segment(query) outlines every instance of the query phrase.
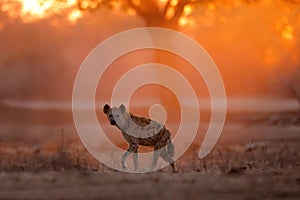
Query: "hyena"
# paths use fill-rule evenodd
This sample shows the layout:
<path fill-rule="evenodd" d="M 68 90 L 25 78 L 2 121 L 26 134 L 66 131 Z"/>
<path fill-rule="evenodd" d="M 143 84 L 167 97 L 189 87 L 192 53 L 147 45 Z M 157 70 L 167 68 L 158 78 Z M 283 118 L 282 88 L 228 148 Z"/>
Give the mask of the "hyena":
<path fill-rule="evenodd" d="M 103 108 L 103 112 L 106 114 L 109 121 L 111 125 L 115 125 L 121 131 L 124 138 L 128 143 L 129 147 L 126 152 L 122 155 L 121 160 L 122 168 L 127 171 L 127 167 L 125 161 L 129 155 L 133 153 L 134 169 L 137 170 L 138 168 L 138 149 L 139 145 L 146 146 L 153 146 L 154 148 L 153 158 L 152 165 L 152 170 L 156 168 L 159 156 L 161 156 L 165 161 L 169 163 L 172 168 L 173 172 L 176 172 L 175 166 L 173 158 L 174 154 L 174 146 L 171 140 L 171 133 L 167 130 L 165 126 L 153 120 L 140 117 L 134 115 L 127 112 L 125 107 L 123 104 L 118 107 L 120 108 L 114 107 L 111 108 L 107 103 Z"/>

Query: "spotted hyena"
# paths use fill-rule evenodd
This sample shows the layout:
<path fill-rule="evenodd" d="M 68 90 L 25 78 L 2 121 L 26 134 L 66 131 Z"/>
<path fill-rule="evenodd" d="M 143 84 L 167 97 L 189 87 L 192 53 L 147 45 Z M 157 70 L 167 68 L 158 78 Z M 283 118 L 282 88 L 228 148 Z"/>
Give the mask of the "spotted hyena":
<path fill-rule="evenodd" d="M 139 145 L 146 146 L 153 146 L 154 148 L 153 158 L 152 165 L 152 169 L 156 168 L 159 156 L 161 156 L 165 161 L 169 163 L 175 173 L 175 167 L 173 158 L 174 154 L 174 145 L 172 144 L 170 132 L 165 128 L 165 126 L 153 120 L 140 117 L 134 115 L 127 112 L 125 107 L 123 104 L 118 107 L 120 108 L 114 107 L 111 108 L 107 103 L 103 108 L 103 112 L 106 114 L 111 125 L 115 125 L 119 129 L 120 129 L 125 140 L 129 143 L 129 147 L 126 152 L 122 155 L 121 159 L 122 169 L 127 170 L 125 161 L 129 155 L 133 153 L 134 169 L 137 170 L 138 168 L 138 149 Z"/>

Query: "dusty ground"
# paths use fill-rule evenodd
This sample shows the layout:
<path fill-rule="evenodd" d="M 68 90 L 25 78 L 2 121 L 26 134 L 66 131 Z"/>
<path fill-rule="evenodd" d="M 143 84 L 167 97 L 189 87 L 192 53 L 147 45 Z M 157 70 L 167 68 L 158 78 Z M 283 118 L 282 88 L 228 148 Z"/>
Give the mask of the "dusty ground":
<path fill-rule="evenodd" d="M 278 113 L 274 114 L 252 115 L 246 114 L 229 117 L 221 137 L 214 150 L 205 159 L 199 160 L 196 155 L 200 144 L 195 143 L 176 163 L 179 173 L 171 174 L 169 167 L 157 172 L 142 174 L 128 174 L 114 171 L 100 164 L 91 157 L 78 142 L 72 128 L 65 128 L 63 135 L 60 131 L 60 127 L 67 127 L 65 123 L 44 124 L 44 122 L 30 126 L 22 121 L 18 122 L 18 126 L 12 126 L 8 118 L 0 124 L 0 199 L 130 199 L 214 199 L 300 199 L 300 136 L 299 115 L 295 113 Z M 41 131 L 34 134 L 28 134 L 35 131 Z"/>
<path fill-rule="evenodd" d="M 99 172 L 51 172 L 29 173 L 8 173 L 4 172 L 0 173 L 0 199 L 131 199 L 223 199 L 299 199 L 300 195 L 300 178 L 299 171 L 293 170 L 277 170 L 268 172 L 258 171 L 251 171 L 241 174 L 204 174 L 197 172 L 174 174 L 163 173 L 159 172 L 146 174 L 103 173 Z"/>

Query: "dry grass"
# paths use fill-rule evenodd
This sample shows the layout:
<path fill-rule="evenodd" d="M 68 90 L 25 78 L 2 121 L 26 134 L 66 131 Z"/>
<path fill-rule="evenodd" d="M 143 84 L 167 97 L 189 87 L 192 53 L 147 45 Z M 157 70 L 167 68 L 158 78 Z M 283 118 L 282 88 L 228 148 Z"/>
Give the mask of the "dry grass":
<path fill-rule="evenodd" d="M 2 148 L 0 154 L 0 171 L 49 171 L 55 170 L 55 171 L 78 170 L 96 170 L 100 169 L 98 162 L 91 157 L 84 148 L 84 147 L 80 145 L 75 149 L 71 149 L 65 141 L 64 131 L 65 130 L 61 129 L 61 134 L 60 141 L 58 141 L 56 145 L 47 144 L 33 145 L 21 145 L 17 144 L 15 148 Z"/>
<path fill-rule="evenodd" d="M 199 143 L 194 143 L 176 162 L 179 173 L 175 174 L 167 167 L 157 172 L 142 174 L 129 174 L 117 172 L 104 166 L 92 157 L 82 145 L 76 134 L 68 129 L 60 130 L 55 133 L 50 132 L 51 136 L 45 137 L 38 135 L 16 135 L 12 138 L 7 135 L 1 135 L 0 142 L 0 177 L 1 181 L 0 188 L 0 199 L 143 199 L 258 199 L 299 199 L 300 195 L 300 143 L 299 125 L 272 125 L 264 123 L 256 124 L 230 123 L 226 125 L 218 143 L 212 152 L 203 159 L 199 159 L 197 155 L 200 147 Z M 114 157 L 115 162 L 120 162 L 118 158 Z M 194 141 L 201 141 L 200 137 Z M 132 163 L 132 158 L 127 160 Z"/>
<path fill-rule="evenodd" d="M 179 172 L 189 172 L 193 171 L 198 172 L 233 173 L 248 170 L 266 170 L 292 168 L 299 168 L 300 156 L 300 145 L 299 124 L 294 122 L 300 119 L 299 111 L 289 113 L 269 113 L 259 114 L 241 113 L 231 114 L 229 113 L 225 127 L 218 143 L 212 152 L 204 159 L 198 159 L 197 154 L 200 147 L 199 143 L 194 143 L 190 148 L 176 163 Z M 0 171 L 29 171 L 74 170 L 111 171 L 93 158 L 82 145 L 74 129 L 70 125 L 72 118 L 72 114 L 63 114 L 68 116 L 63 124 L 58 123 L 56 127 L 68 124 L 67 128 L 59 130 L 54 133 L 52 124 L 44 123 L 41 127 L 46 129 L 29 129 L 37 132 L 30 134 L 23 130 L 15 129 L 7 129 L 2 127 L 0 137 Z M 7 114 L 6 118 L 9 122 L 17 116 L 21 116 L 24 120 L 27 112 L 13 109 L 3 112 Z M 47 112 L 42 114 L 48 116 L 43 120 L 55 119 L 55 116 L 62 113 L 49 113 Z M 21 123 L 13 126 L 22 129 L 22 128 L 31 127 L 25 120 Z M 32 114 L 36 120 L 40 119 L 40 113 L 33 112 Z M 200 132 L 205 132 L 205 121 L 200 123 L 202 127 Z M 275 118 L 281 123 L 268 123 Z M 120 135 L 115 135 L 123 141 L 122 145 L 127 145 Z M 35 127 L 40 128 L 38 121 L 34 121 Z M 202 141 L 202 138 L 197 136 L 196 141 Z M 11 118 L 7 117 L 10 113 L 15 113 Z M 167 168 L 162 171 L 170 170 Z M 287 119 L 296 119 L 291 121 Z"/>
<path fill-rule="evenodd" d="M 266 142 L 260 141 L 250 142 L 244 145 L 237 145 L 223 144 L 217 145 L 211 153 L 205 159 L 199 159 L 197 153 L 199 149 L 199 145 L 193 144 L 189 149 L 176 163 L 178 170 L 182 173 L 195 171 L 205 173 L 238 173 L 247 170 L 268 170 L 292 168 L 300 168 L 300 148 L 296 140 L 283 141 L 272 141 Z M 39 146 L 19 146 L 13 149 L 2 150 L 0 154 L 0 171 L 50 171 L 54 170 L 59 171 L 75 170 L 98 171 L 111 171 L 96 160 L 80 145 L 69 145 L 65 143 L 64 133 L 62 129 L 61 138 L 54 152 L 50 152 Z M 161 171 L 169 172 L 168 167 Z M 132 160 L 130 158 L 128 162 Z"/>

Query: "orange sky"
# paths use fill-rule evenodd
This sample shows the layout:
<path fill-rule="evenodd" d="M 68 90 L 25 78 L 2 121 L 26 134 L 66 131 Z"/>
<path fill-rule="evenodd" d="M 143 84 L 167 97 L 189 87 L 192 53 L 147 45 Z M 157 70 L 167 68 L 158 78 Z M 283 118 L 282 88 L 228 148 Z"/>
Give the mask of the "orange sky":
<path fill-rule="evenodd" d="M 298 42 L 299 29 L 300 25 L 300 7 L 296 4 L 285 3 L 280 0 L 270 1 L 272 0 L 262 0 L 258 3 L 253 5 L 245 4 L 238 0 L 230 0 L 221 2 L 219 1 L 198 5 L 197 7 L 193 4 L 189 4 L 185 6 L 184 13 L 179 21 L 179 26 L 191 30 L 196 27 L 205 28 L 209 28 L 215 26 L 221 26 L 225 24 L 231 28 L 232 32 L 236 32 L 241 28 L 248 28 L 245 26 L 250 25 L 248 34 L 252 34 L 252 25 L 257 25 L 255 29 L 266 29 L 268 35 L 261 35 L 261 37 L 279 36 L 283 40 L 294 42 Z M 17 0 L 13 1 L 7 0 L 3 0 L 0 9 L 2 11 L 12 18 L 16 18 L 20 17 L 24 23 L 32 23 L 38 20 L 45 19 L 57 15 L 64 15 L 67 20 L 71 23 L 76 23 L 76 21 L 83 17 L 86 12 L 78 9 L 77 4 L 77 0 L 66 0 L 62 1 L 54 0 Z M 265 57 L 264 61 L 266 65 L 270 64 L 271 65 L 275 62 L 272 58 L 272 49 L 265 50 Z M 179 0 L 172 0 L 170 8 L 165 17 L 170 17 L 174 14 L 174 10 Z M 96 5 L 84 0 L 83 7 L 92 8 Z M 117 9 L 120 1 L 116 0 L 111 3 L 113 8 Z M 126 14 L 134 16 L 137 14 L 132 9 L 128 9 Z M 159 4 L 165 4 L 167 0 L 158 0 Z M 135 0 L 136 4 L 140 4 L 140 0 Z M 5 25 L 1 22 L 0 29 Z M 230 36 L 224 36 L 227 40 Z M 245 21 L 246 19 L 250 21 Z"/>
<path fill-rule="evenodd" d="M 299 5 L 284 3 L 280 0 L 271 1 L 269 0 L 262 0 L 258 3 L 254 5 L 243 4 L 240 0 L 233 0 L 229 1 L 223 1 L 226 3 L 219 3 L 219 1 L 207 3 L 199 6 L 195 9 L 196 5 L 192 4 L 185 5 L 184 13 L 179 21 L 179 25 L 182 27 L 187 27 L 191 28 L 196 26 L 199 24 L 202 26 L 211 26 L 218 25 L 218 23 L 225 24 L 235 23 L 239 27 L 239 22 L 243 20 L 247 15 L 251 17 L 249 20 L 253 21 L 258 15 L 261 20 L 265 22 L 265 27 L 256 27 L 259 28 L 267 28 L 281 36 L 282 39 L 292 41 L 297 35 L 300 24 L 300 16 Z M 3 0 L 0 9 L 10 17 L 15 18 L 20 17 L 24 23 L 28 23 L 43 19 L 48 18 L 54 15 L 58 15 L 63 14 L 70 23 L 74 23 L 86 14 L 77 8 L 77 0 L 66 0 L 62 1 L 54 0 L 17 0 L 13 1 L 7 0 Z M 170 5 L 171 5 L 165 17 L 172 17 L 175 8 L 179 0 L 172 0 Z M 88 8 L 96 5 L 83 1 L 83 6 Z M 127 12 L 128 15 L 137 15 L 134 11 L 129 9 Z M 118 1 L 116 0 L 111 3 L 114 7 L 118 7 Z M 165 4 L 167 0 L 158 0 L 159 4 Z M 140 0 L 135 0 L 136 4 L 140 4 Z"/>
<path fill-rule="evenodd" d="M 250 4 L 241 3 L 241 0 L 229 0 L 225 1 L 216 1 L 212 3 L 201 4 L 197 6 L 190 4 L 185 7 L 185 12 L 179 21 L 179 30 L 191 36 L 203 45 L 211 55 L 220 69 L 224 78 L 225 82 L 228 87 L 235 87 L 236 83 L 249 81 L 248 85 L 244 86 L 251 88 L 253 83 L 257 82 L 264 83 L 265 76 L 271 76 L 275 79 L 278 74 L 285 73 L 285 71 L 300 68 L 300 4 L 294 4 L 284 3 L 280 0 L 262 0 L 258 3 Z M 98 26 L 106 26 L 102 31 L 103 35 L 98 39 L 90 33 L 85 33 L 89 37 L 95 37 L 94 41 L 100 41 L 115 33 L 120 29 L 127 29 L 143 25 L 142 19 L 137 16 L 134 11 L 129 9 L 125 12 L 117 10 L 120 6 L 116 0 L 112 5 L 113 10 L 102 11 L 97 14 L 99 18 L 99 23 L 96 22 L 95 13 L 84 12 L 80 11 L 76 5 L 76 0 L 67 0 L 63 1 L 51 0 L 17 0 L 13 1 L 7 0 L 3 0 L 0 4 L 0 10 L 8 17 L 5 19 L 21 19 L 22 23 L 27 24 L 34 24 L 41 21 L 46 21 L 59 31 L 65 29 L 66 26 L 75 27 L 86 18 L 88 18 L 85 32 L 89 29 L 94 29 Z M 0 19 L 0 34 L 6 27 L 6 21 Z M 113 14 L 104 18 L 101 13 L 111 12 Z M 172 15 L 172 9 L 167 13 L 166 18 Z M 90 44 L 90 48 L 98 44 L 94 42 Z M 172 3 L 175 7 L 178 2 L 175 0 Z M 128 25 L 122 21 L 122 19 L 129 21 Z M 94 7 L 93 3 L 84 5 Z M 70 53 L 69 58 L 76 57 Z M 75 51 L 75 49 L 70 47 L 69 50 Z M 162 4 L 166 0 L 160 0 Z M 78 67 L 79 63 L 73 67 Z"/>

